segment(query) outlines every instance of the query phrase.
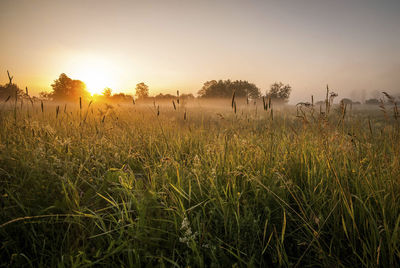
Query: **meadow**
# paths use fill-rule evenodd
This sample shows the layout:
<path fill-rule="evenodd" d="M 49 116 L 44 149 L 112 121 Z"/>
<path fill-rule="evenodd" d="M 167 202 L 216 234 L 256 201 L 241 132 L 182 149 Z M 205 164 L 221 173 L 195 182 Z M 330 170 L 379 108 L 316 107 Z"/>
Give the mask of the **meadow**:
<path fill-rule="evenodd" d="M 396 107 L 392 105 L 368 107 L 364 106 L 352 107 L 340 105 L 267 107 L 260 101 L 248 103 L 244 100 L 194 101 L 173 106 L 171 102 L 142 104 L 62 103 L 15 103 L 11 100 L 1 103 L 0 112 L 0 266 L 5 267 L 35 266 L 58 267 L 114 266 L 119 267 L 159 266 L 164 267 L 307 267 L 394 267 L 400 265 L 400 124 Z"/>

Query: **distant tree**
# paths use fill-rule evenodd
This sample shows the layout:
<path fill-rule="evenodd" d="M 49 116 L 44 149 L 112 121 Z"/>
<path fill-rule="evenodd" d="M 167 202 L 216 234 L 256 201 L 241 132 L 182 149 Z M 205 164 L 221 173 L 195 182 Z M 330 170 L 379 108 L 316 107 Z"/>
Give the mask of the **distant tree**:
<path fill-rule="evenodd" d="M 276 101 L 283 102 L 287 102 L 288 100 L 292 89 L 290 85 L 289 84 L 285 85 L 281 82 L 277 82 L 273 84 L 272 84 L 270 88 L 269 92 L 266 93 L 267 96 L 271 97 L 271 99 Z"/>
<path fill-rule="evenodd" d="M 136 92 L 135 97 L 136 95 L 137 99 L 144 99 L 148 97 L 149 95 L 149 90 L 148 86 L 144 83 L 143 82 L 136 85 Z"/>
<path fill-rule="evenodd" d="M 9 79 L 9 83 L 2 85 L 0 85 L 0 99 L 8 99 L 12 97 L 14 98 L 17 97 L 24 96 L 24 92 L 15 84 L 12 82 L 13 78 L 14 77 L 10 75 L 8 71 L 7 70 L 7 74 Z"/>
<path fill-rule="evenodd" d="M 108 88 L 106 88 L 102 91 L 102 95 L 107 98 L 111 97 L 112 93 L 112 89 L 107 87 Z"/>
<path fill-rule="evenodd" d="M 195 98 L 193 94 L 189 93 L 190 94 L 181 94 L 180 97 L 182 99 L 194 99 Z"/>
<path fill-rule="evenodd" d="M 369 99 L 365 101 L 365 104 L 372 105 L 379 105 L 380 103 L 378 99 L 374 98 L 370 99 Z"/>
<path fill-rule="evenodd" d="M 198 92 L 199 97 L 207 97 L 211 95 L 216 95 L 216 87 L 218 87 L 218 83 L 216 80 L 212 80 L 204 83 L 203 86 Z"/>
<path fill-rule="evenodd" d="M 130 95 L 122 93 L 116 93 L 118 94 L 114 94 L 111 96 L 111 100 L 115 102 L 131 102 L 133 97 Z"/>
<path fill-rule="evenodd" d="M 53 90 L 50 94 L 49 97 L 56 101 L 73 101 L 80 97 L 84 99 L 88 98 L 90 95 L 86 88 L 85 84 L 79 80 L 74 80 L 70 78 L 63 72 L 54 82 L 51 86 L 52 86 Z"/>
<path fill-rule="evenodd" d="M 347 98 L 342 98 L 344 99 L 341 99 L 340 103 L 347 104 L 348 105 L 353 104 L 353 101 L 352 100 Z"/>
<path fill-rule="evenodd" d="M 44 92 L 40 92 L 39 95 L 39 99 L 44 100 L 51 100 L 52 96 L 52 93 L 46 92 L 42 91 Z"/>
<path fill-rule="evenodd" d="M 176 98 L 176 96 L 169 94 L 163 94 L 161 93 L 157 95 L 153 98 L 157 99 L 162 100 L 172 99 Z"/>
<path fill-rule="evenodd" d="M 204 98 L 228 98 L 232 97 L 233 92 L 235 92 L 235 96 L 241 98 L 239 97 L 257 98 L 261 95 L 259 88 L 255 84 L 240 80 L 233 81 L 229 80 L 219 80 L 218 82 L 215 80 L 208 81 L 204 83 L 202 88 L 198 92 L 199 97 Z"/>
<path fill-rule="evenodd" d="M 161 93 L 155 96 L 154 95 L 154 99 L 159 100 L 166 100 L 177 99 L 177 97 L 176 95 L 168 94 L 163 94 Z M 194 94 L 181 94 L 179 97 L 179 99 L 191 99 L 196 98 L 192 95 Z"/>
<path fill-rule="evenodd" d="M 3 100 L 9 98 L 7 97 L 14 98 L 15 98 L 16 94 L 19 97 L 24 95 L 24 92 L 15 84 L 14 83 L 10 84 L 0 85 L 0 99 Z"/>
<path fill-rule="evenodd" d="M 97 96 L 97 100 L 100 101 L 108 103 L 115 103 L 128 102 L 132 102 L 133 96 L 128 94 L 122 93 L 116 93 L 112 94 L 113 90 L 110 88 L 106 87 L 102 92 L 103 93 L 99 96 Z"/>

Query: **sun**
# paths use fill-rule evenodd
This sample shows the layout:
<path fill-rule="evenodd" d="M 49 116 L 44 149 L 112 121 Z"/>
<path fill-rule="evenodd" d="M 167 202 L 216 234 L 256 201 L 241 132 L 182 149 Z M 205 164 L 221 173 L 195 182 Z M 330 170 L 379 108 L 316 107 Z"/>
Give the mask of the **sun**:
<path fill-rule="evenodd" d="M 114 84 L 114 82 L 110 75 L 106 70 L 99 68 L 92 67 L 83 71 L 80 80 L 81 80 L 86 84 L 86 88 L 92 95 L 97 94 L 101 94 L 104 89 L 104 88 L 108 87 L 112 88 L 112 84 Z"/>
<path fill-rule="evenodd" d="M 108 87 L 113 89 L 117 89 L 116 69 L 113 62 L 100 57 L 82 57 L 78 59 L 74 69 L 74 77 L 84 82 L 86 86 L 87 91 L 92 95 L 96 94 L 100 94 L 103 92 L 104 88 Z"/>

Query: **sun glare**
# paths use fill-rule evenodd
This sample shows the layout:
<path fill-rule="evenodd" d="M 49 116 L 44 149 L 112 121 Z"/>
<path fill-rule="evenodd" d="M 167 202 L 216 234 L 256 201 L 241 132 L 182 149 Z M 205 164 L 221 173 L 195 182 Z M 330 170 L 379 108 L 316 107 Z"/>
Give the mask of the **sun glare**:
<path fill-rule="evenodd" d="M 86 85 L 87 90 L 93 95 L 96 94 L 101 94 L 105 87 L 111 87 L 113 82 L 108 73 L 102 69 L 96 68 L 89 68 L 91 69 L 87 69 L 82 72 L 81 79 Z"/>
<path fill-rule="evenodd" d="M 113 89 L 117 89 L 117 83 L 115 67 L 113 63 L 104 59 L 100 58 L 90 57 L 82 57 L 77 61 L 78 63 L 75 68 L 73 77 L 82 81 L 86 84 L 86 88 L 92 95 L 97 94 L 101 94 L 104 88 L 108 87 Z"/>

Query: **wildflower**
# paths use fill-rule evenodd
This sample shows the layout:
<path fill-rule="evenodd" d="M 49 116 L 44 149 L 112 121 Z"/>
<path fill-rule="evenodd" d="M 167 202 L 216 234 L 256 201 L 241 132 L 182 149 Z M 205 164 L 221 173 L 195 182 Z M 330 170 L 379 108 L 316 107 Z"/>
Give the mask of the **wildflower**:
<path fill-rule="evenodd" d="M 181 230 L 190 228 L 188 219 L 186 218 L 188 217 L 185 217 L 182 222 L 181 226 Z"/>
<path fill-rule="evenodd" d="M 183 232 L 183 236 L 179 238 L 179 240 L 181 243 L 185 243 L 188 247 L 190 241 L 194 241 L 196 238 L 198 234 L 197 232 L 193 233 L 190 226 L 190 223 L 187 217 L 184 217 L 184 218 L 181 224 L 181 228 L 180 228 Z"/>

